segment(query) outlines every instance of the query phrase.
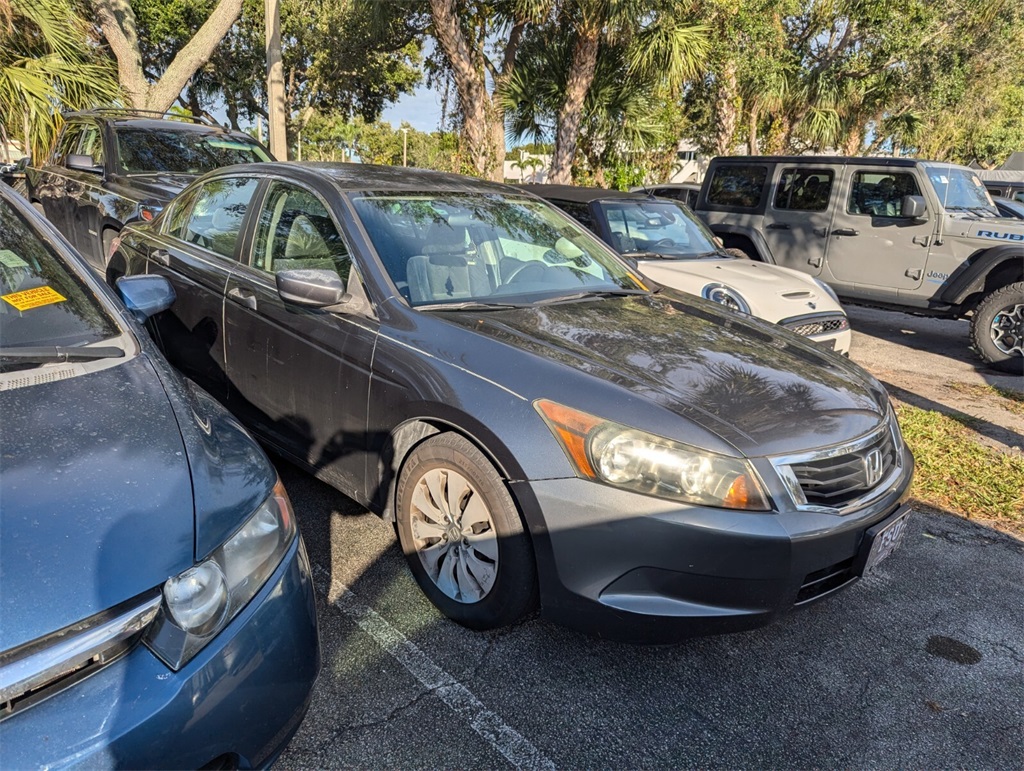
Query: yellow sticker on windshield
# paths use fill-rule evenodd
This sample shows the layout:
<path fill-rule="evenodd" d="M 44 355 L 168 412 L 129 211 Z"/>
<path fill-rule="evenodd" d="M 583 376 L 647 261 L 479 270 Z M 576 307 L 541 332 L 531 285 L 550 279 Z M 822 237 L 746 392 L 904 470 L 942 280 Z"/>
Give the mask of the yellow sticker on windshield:
<path fill-rule="evenodd" d="M 0 296 L 5 301 L 20 311 L 66 301 L 66 298 L 50 287 L 45 286 Z"/>

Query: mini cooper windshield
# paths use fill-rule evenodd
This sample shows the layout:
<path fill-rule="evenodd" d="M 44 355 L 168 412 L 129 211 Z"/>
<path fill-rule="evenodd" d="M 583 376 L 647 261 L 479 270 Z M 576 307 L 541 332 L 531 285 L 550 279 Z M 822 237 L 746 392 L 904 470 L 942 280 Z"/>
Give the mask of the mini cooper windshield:
<path fill-rule="evenodd" d="M 605 219 L 614 244 L 620 253 L 638 256 L 652 254 L 659 257 L 671 259 L 721 258 L 711 233 L 679 204 L 668 201 L 630 200 L 601 201 L 598 205 Z"/>
<path fill-rule="evenodd" d="M 423 193 L 378 193 L 356 195 L 352 201 L 384 266 L 398 290 L 412 306 L 433 308 L 506 307 L 625 293 L 647 293 L 645 285 L 600 242 L 554 208 L 541 201 L 496 194 Z"/>

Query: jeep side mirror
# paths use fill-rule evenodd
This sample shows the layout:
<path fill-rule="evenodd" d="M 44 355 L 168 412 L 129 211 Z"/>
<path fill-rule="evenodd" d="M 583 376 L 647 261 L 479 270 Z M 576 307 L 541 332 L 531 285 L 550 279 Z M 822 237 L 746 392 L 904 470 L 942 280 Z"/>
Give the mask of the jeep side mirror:
<path fill-rule="evenodd" d="M 901 217 L 911 219 L 922 219 L 926 211 L 925 201 L 923 196 L 915 195 L 908 195 L 903 197 L 901 205 Z"/>
<path fill-rule="evenodd" d="M 68 154 L 66 161 L 66 167 L 70 169 L 98 173 L 102 173 L 103 170 L 101 166 L 96 165 L 92 156 L 83 154 Z"/>

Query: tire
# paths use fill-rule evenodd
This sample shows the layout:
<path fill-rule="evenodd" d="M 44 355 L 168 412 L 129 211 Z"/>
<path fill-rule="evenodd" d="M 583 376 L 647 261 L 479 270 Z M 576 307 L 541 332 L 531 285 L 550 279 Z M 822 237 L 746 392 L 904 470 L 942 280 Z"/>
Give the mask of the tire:
<path fill-rule="evenodd" d="M 975 310 L 971 320 L 971 338 L 973 346 L 983 360 L 996 369 L 1013 374 L 1024 375 L 1024 282 L 1016 282 L 986 295 Z"/>
<path fill-rule="evenodd" d="M 396 530 L 410 569 L 424 593 L 443 614 L 462 625 L 477 630 L 492 629 L 512 624 L 537 606 L 537 582 L 533 550 L 514 503 L 499 474 L 479 449 L 457 433 L 445 433 L 431 436 L 414 449 L 404 463 L 397 489 Z"/>

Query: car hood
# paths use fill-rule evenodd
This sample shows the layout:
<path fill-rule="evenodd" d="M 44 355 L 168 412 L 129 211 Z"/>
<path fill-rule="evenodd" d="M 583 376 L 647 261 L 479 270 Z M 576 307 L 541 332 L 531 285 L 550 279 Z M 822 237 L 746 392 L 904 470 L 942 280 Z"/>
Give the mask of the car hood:
<path fill-rule="evenodd" d="M 647 260 L 639 262 L 641 272 L 665 286 L 699 295 L 703 287 L 710 282 L 724 284 L 740 292 L 755 314 L 774 322 L 793 316 L 831 311 L 842 312 L 842 307 L 817 285 L 810 277 L 791 269 L 744 259 L 727 258 L 694 260 Z"/>
<path fill-rule="evenodd" d="M 455 323 L 533 355 L 558 362 L 588 376 L 611 383 L 701 426 L 747 456 L 793 453 L 846 441 L 876 428 L 889 403 L 883 387 L 865 371 L 841 357 L 824 352 L 786 330 L 702 300 L 664 290 L 657 295 L 598 300 L 480 313 L 445 313 Z M 486 376 L 513 388 L 525 398 L 551 398 L 589 412 L 584 385 L 574 385 L 569 374 L 554 384 L 529 379 L 529 367 L 515 365 L 504 355 Z M 601 414 L 612 420 L 629 421 L 630 415 Z"/>
<path fill-rule="evenodd" d="M 149 197 L 160 200 L 165 203 L 169 201 L 195 179 L 198 175 L 184 173 L 154 172 L 155 173 L 134 174 L 120 177 L 118 181 L 121 185 L 132 189 L 139 198 Z"/>
<path fill-rule="evenodd" d="M 146 356 L 137 356 L 120 365 L 66 379 L 0 392 L 0 405 L 3 457 L 0 469 L 0 620 L 0 651 L 41 637 L 157 587 L 193 563 L 195 533 L 193 497 L 187 455 L 168 397 Z"/>

